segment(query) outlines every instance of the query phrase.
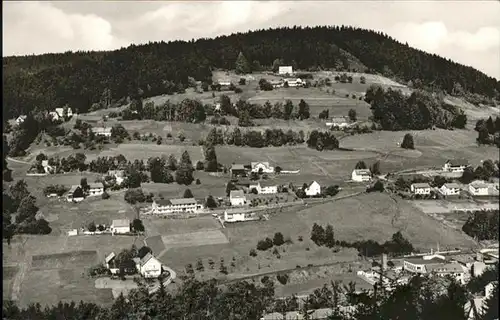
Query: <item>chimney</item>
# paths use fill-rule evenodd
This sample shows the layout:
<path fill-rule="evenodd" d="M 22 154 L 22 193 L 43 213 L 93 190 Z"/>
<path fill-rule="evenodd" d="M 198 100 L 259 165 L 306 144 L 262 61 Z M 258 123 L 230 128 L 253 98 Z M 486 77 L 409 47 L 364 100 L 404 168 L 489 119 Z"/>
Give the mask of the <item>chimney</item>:
<path fill-rule="evenodd" d="M 387 269 L 387 255 L 388 254 L 384 253 L 382 255 L 382 261 L 381 265 L 382 271 L 386 271 Z"/>

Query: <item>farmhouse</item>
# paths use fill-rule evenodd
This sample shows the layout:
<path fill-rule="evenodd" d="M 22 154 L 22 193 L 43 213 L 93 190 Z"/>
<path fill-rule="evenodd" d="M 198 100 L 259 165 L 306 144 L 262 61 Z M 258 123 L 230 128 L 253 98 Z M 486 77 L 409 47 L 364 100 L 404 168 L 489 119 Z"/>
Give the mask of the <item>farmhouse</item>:
<path fill-rule="evenodd" d="M 72 185 L 66 196 L 67 201 L 70 202 L 80 202 L 84 200 L 84 196 L 83 190 L 82 190 L 80 185 Z M 74 194 L 78 189 L 81 196 L 76 196 L 75 198 Z"/>
<path fill-rule="evenodd" d="M 230 169 L 231 176 L 245 176 L 246 174 L 246 170 L 244 166 L 245 165 L 239 164 L 232 164 L 231 168 Z"/>
<path fill-rule="evenodd" d="M 484 181 L 476 180 L 472 182 L 468 185 L 469 192 L 473 195 L 476 196 L 486 196 L 489 194 L 489 190 L 488 183 L 487 185 Z"/>
<path fill-rule="evenodd" d="M 64 116 L 64 108 L 57 108 L 56 107 L 55 112 L 58 114 L 59 118 L 63 118 Z M 73 113 L 71 108 L 69 106 L 67 109 L 67 117 L 72 117 Z"/>
<path fill-rule="evenodd" d="M 353 181 L 360 182 L 370 181 L 371 179 L 371 173 L 369 169 L 354 169 L 352 173 L 351 178 Z"/>
<path fill-rule="evenodd" d="M 95 183 L 90 183 L 89 186 L 89 196 L 98 196 L 103 194 L 104 192 L 104 186 L 102 182 L 97 182 Z"/>
<path fill-rule="evenodd" d="M 349 121 L 346 117 L 342 116 L 338 117 L 334 117 L 328 122 L 325 124 L 329 127 L 337 127 L 341 129 L 349 126 Z"/>
<path fill-rule="evenodd" d="M 21 115 L 17 118 L 16 119 L 16 123 L 19 124 L 23 123 L 26 120 L 27 116 L 25 115 Z"/>
<path fill-rule="evenodd" d="M 93 126 L 92 131 L 95 135 L 107 137 L 111 137 L 111 134 L 112 128 L 106 127 L 94 127 Z"/>
<path fill-rule="evenodd" d="M 431 192 L 431 186 L 427 183 L 415 183 L 411 185 L 410 189 L 412 193 L 416 194 L 425 195 L 429 195 Z"/>
<path fill-rule="evenodd" d="M 123 170 L 111 170 L 109 171 L 108 171 L 107 175 L 115 178 L 116 180 L 116 184 L 118 185 L 122 185 L 120 184 L 124 181 L 125 175 L 125 171 Z"/>
<path fill-rule="evenodd" d="M 270 162 L 251 162 L 251 172 L 253 172 L 258 173 L 262 168 L 262 172 L 265 173 L 273 173 L 274 171 L 274 167 L 271 167 L 269 163 Z"/>
<path fill-rule="evenodd" d="M 443 171 L 454 172 L 463 172 L 465 168 L 469 166 L 468 161 L 463 159 L 459 159 L 461 160 L 447 160 L 443 167 Z"/>
<path fill-rule="evenodd" d="M 293 74 L 293 67 L 291 66 L 280 66 L 279 65 L 278 74 L 282 75 L 291 74 L 289 75 Z"/>
<path fill-rule="evenodd" d="M 304 190 L 306 195 L 309 196 L 316 196 L 321 194 L 321 187 L 316 181 L 312 181 L 312 182 L 308 184 L 307 188 Z"/>
<path fill-rule="evenodd" d="M 304 84 L 304 82 L 299 78 L 295 79 L 286 79 L 284 80 L 284 84 L 286 83 L 290 87 L 294 87 L 303 86 Z"/>
<path fill-rule="evenodd" d="M 157 200 L 153 201 L 152 206 L 152 212 L 159 215 L 164 214 L 187 213 L 197 213 L 203 209 L 203 205 L 199 203 L 193 198 L 183 198 L 179 199 L 175 199 Z"/>
<path fill-rule="evenodd" d="M 230 193 L 230 200 L 231 206 L 238 206 L 246 204 L 246 198 L 242 190 L 232 190 Z"/>
<path fill-rule="evenodd" d="M 138 271 L 143 277 L 148 278 L 158 278 L 160 275 L 162 270 L 162 266 L 161 262 L 157 259 L 150 253 L 147 253 L 143 258 L 139 259 L 137 259 L 136 263 L 136 267 Z"/>
<path fill-rule="evenodd" d="M 455 195 L 459 195 L 460 191 L 460 186 L 456 183 L 447 183 L 443 185 L 439 190 L 440 193 L 447 196 Z"/>
<path fill-rule="evenodd" d="M 113 220 L 111 226 L 110 225 L 110 230 L 112 233 L 113 234 L 119 234 L 130 233 L 130 220 L 128 219 L 119 219 L 117 220 Z"/>
<path fill-rule="evenodd" d="M 224 222 L 232 223 L 235 222 L 240 222 L 258 220 L 259 218 L 256 214 L 251 212 L 243 213 L 228 213 L 226 210 L 224 213 Z"/>
<path fill-rule="evenodd" d="M 276 194 L 278 191 L 278 186 L 274 184 L 263 182 L 259 182 L 256 184 L 252 184 L 248 187 L 251 192 L 254 188 L 256 190 L 258 194 Z"/>

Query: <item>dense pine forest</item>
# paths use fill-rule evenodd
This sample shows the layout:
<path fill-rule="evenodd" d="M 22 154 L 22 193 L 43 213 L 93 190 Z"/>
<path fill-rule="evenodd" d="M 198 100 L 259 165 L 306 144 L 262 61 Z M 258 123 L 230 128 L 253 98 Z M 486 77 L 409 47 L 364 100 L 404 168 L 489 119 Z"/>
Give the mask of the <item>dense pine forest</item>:
<path fill-rule="evenodd" d="M 103 94 L 115 101 L 125 97 L 146 97 L 183 91 L 188 84 L 188 77 L 211 84 L 211 69 L 234 69 L 237 56 L 241 51 L 250 62 L 252 71 L 269 70 L 276 61 L 288 64 L 303 70 L 333 69 L 353 72 L 353 60 L 358 68 L 354 71 L 380 73 L 406 83 L 411 81 L 415 87 L 424 87 L 441 90 L 450 93 L 459 86 L 465 92 L 478 94 L 490 98 L 499 98 L 500 82 L 471 67 L 464 66 L 443 58 L 409 47 L 380 32 L 343 26 L 331 27 L 299 28 L 300 27 L 261 30 L 193 41 L 156 42 L 138 46 L 134 45 L 110 52 L 81 52 L 18 57 L 7 57 L 3 59 L 4 84 L 3 110 L 5 119 L 28 113 L 36 108 L 43 110 L 51 109 L 68 104 L 79 112 L 86 112 L 93 103 L 102 101 Z M 362 65 L 366 70 L 359 70 Z"/>

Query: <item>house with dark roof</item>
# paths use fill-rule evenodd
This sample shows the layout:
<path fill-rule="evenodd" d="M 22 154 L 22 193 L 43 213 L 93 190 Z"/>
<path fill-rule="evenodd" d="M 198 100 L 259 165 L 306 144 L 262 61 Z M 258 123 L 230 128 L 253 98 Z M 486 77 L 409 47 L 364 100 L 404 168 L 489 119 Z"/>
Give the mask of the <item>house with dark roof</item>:
<path fill-rule="evenodd" d="M 460 185 L 459 185 L 456 183 L 445 183 L 439 190 L 440 193 L 446 196 L 450 196 L 459 195 L 460 193 Z"/>
<path fill-rule="evenodd" d="M 166 199 L 154 200 L 152 204 L 152 210 L 153 214 L 163 215 L 185 213 L 198 213 L 203 210 L 203 204 L 198 202 L 195 198 L 181 198 L 179 199 Z"/>
<path fill-rule="evenodd" d="M 463 172 L 469 165 L 468 161 L 465 159 L 455 159 L 451 160 L 447 160 L 444 165 L 443 167 L 443 171 L 452 172 Z"/>
<path fill-rule="evenodd" d="M 91 183 L 89 184 L 89 188 L 88 195 L 91 196 L 99 196 L 103 194 L 104 192 L 104 186 L 102 182 L 97 182 L 95 183 Z"/>
<path fill-rule="evenodd" d="M 410 191 L 415 194 L 425 195 L 429 195 L 431 192 L 431 186 L 427 183 L 413 183 L 412 185 L 411 183 Z"/>
<path fill-rule="evenodd" d="M 232 177 L 241 176 L 246 176 L 246 170 L 243 164 L 232 164 L 232 165 L 230 169 L 230 173 Z"/>
<path fill-rule="evenodd" d="M 144 257 L 140 259 L 136 259 L 136 266 L 137 270 L 143 277 L 148 278 L 157 278 L 160 276 L 162 269 L 162 265 L 160 261 L 154 257 L 151 253 L 147 253 Z"/>
<path fill-rule="evenodd" d="M 257 192 L 257 194 L 274 194 L 278 193 L 278 187 L 275 183 L 263 181 L 255 183 L 251 184 L 250 183 L 249 189 L 251 192 L 254 188 Z"/>

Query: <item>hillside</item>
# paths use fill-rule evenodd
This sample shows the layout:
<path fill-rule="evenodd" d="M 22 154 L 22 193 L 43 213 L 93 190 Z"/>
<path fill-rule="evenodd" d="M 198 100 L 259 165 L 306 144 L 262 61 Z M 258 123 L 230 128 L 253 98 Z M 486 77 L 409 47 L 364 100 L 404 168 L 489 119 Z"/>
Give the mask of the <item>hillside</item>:
<path fill-rule="evenodd" d="M 466 92 L 482 95 L 491 98 L 497 98 L 500 91 L 500 82 L 471 67 L 464 66 L 438 56 L 429 54 L 398 42 L 384 34 L 365 29 L 338 27 L 330 27 L 269 29 L 193 41 L 156 42 L 109 52 L 83 52 L 17 57 L 7 57 L 3 59 L 4 99 L 4 118 L 9 118 L 31 111 L 36 106 L 41 109 L 50 109 L 67 103 L 81 113 L 87 111 L 93 103 L 100 102 L 104 89 L 110 89 L 113 101 L 128 96 L 149 97 L 183 91 L 188 84 L 188 77 L 210 83 L 213 69 L 234 69 L 237 56 L 241 51 L 250 63 L 253 70 L 270 69 L 277 58 L 283 63 L 294 65 L 295 69 L 308 70 L 333 69 L 344 71 L 354 70 L 361 72 L 379 73 L 406 83 L 410 81 L 416 86 L 441 89 L 450 94 L 458 85 Z"/>

